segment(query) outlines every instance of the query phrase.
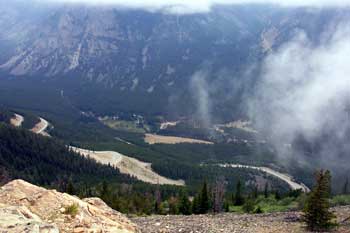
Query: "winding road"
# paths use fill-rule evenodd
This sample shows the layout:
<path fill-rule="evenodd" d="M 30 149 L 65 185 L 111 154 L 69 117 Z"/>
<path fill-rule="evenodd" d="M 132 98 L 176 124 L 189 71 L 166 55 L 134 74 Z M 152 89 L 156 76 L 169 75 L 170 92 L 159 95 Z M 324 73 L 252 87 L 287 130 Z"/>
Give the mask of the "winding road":
<path fill-rule="evenodd" d="M 114 166 L 116 168 L 123 174 L 127 174 L 134 177 L 139 180 L 149 183 L 154 184 L 162 184 L 184 186 L 185 182 L 182 180 L 176 180 L 170 179 L 160 175 L 151 169 L 151 163 L 146 163 L 114 151 L 93 151 L 85 149 L 69 146 L 74 152 L 79 153 L 85 157 L 89 157 L 93 159 L 102 164 Z M 35 125 L 31 130 L 32 132 L 46 136 L 50 136 L 46 131 L 47 127 L 49 126 L 49 122 L 44 119 L 40 117 L 40 122 Z"/>
<path fill-rule="evenodd" d="M 282 173 L 279 172 L 267 167 L 261 167 L 245 165 L 237 164 L 219 164 L 220 167 L 231 168 L 244 168 L 258 170 L 266 173 L 276 177 L 282 180 L 288 184 L 292 190 L 296 190 L 300 189 L 304 192 L 310 192 L 310 190 L 305 184 L 301 183 L 297 183 L 290 175 Z"/>
<path fill-rule="evenodd" d="M 185 185 L 184 181 L 180 180 L 174 180 L 161 176 L 153 171 L 151 168 L 151 164 L 143 162 L 138 160 L 121 154 L 117 152 L 111 151 L 93 151 L 74 147 L 70 147 L 73 151 L 80 153 L 85 156 L 88 156 L 103 164 L 109 164 L 119 169 L 121 173 L 128 174 L 135 177 L 140 180 L 150 183 L 157 184 Z M 274 176 L 288 184 L 292 190 L 296 190 L 300 189 L 304 192 L 309 192 L 310 190 L 305 184 L 296 182 L 293 177 L 287 174 L 281 173 L 270 168 L 266 167 L 261 167 L 238 164 L 219 164 L 220 167 L 229 168 L 243 168 L 252 169 L 264 172 L 270 175 Z M 40 117 L 40 121 L 31 131 L 37 134 L 40 134 L 46 136 L 50 136 L 45 131 L 49 125 L 48 121 Z M 16 114 L 16 118 L 23 120 L 20 115 Z"/>

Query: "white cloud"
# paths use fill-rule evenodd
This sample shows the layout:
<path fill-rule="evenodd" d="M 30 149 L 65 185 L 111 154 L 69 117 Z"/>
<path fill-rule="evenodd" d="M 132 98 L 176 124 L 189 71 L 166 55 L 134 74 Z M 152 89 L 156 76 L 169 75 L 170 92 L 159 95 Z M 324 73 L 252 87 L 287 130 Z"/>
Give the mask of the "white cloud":
<path fill-rule="evenodd" d="M 173 13 L 184 13 L 205 12 L 210 10 L 212 6 L 218 4 L 222 5 L 235 4 L 248 4 L 252 3 L 263 4 L 274 4 L 282 6 L 312 6 L 316 7 L 339 6 L 350 6 L 350 0 L 288 0 L 282 1 L 284 0 L 127 0 L 129 1 L 121 0 L 36 0 L 42 2 L 54 2 L 75 3 L 79 3 L 97 5 L 112 5 L 129 8 L 143 8 L 149 10 L 162 10 L 167 11 Z"/>
<path fill-rule="evenodd" d="M 296 37 L 266 58 L 263 64 L 263 70 L 261 79 L 256 90 L 256 95 L 250 103 L 250 115 L 255 121 L 260 129 L 267 131 L 272 135 L 272 140 L 283 157 L 286 153 L 284 145 L 290 144 L 300 135 L 311 141 L 323 134 L 325 129 L 332 133 L 332 138 L 327 138 L 327 141 L 323 143 L 323 147 L 318 156 L 326 161 L 329 167 L 331 162 L 340 164 L 337 155 L 341 154 L 340 150 L 348 146 L 347 138 L 349 133 L 350 123 L 346 111 L 350 103 L 350 67 L 348 63 L 350 59 L 350 26 L 342 25 L 332 31 L 325 34 L 322 45 L 314 46 L 302 31 Z"/>

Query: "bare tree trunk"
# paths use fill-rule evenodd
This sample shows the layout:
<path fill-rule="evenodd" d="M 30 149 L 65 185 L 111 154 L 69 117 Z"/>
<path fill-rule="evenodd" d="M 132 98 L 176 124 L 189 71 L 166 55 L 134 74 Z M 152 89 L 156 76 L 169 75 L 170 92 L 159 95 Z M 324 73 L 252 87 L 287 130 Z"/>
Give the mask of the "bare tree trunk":
<path fill-rule="evenodd" d="M 224 198 L 225 198 L 226 184 L 228 182 L 226 182 L 224 177 L 219 177 L 216 181 L 214 186 L 213 189 L 213 211 L 214 213 L 218 213 L 222 212 L 223 208 Z"/>

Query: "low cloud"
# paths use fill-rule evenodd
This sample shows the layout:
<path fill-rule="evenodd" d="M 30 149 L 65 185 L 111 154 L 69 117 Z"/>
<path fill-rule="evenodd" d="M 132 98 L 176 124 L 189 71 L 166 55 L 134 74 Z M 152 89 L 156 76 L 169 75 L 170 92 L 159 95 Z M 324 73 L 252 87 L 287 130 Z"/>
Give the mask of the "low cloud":
<path fill-rule="evenodd" d="M 209 87 L 207 81 L 208 75 L 209 75 L 208 71 L 204 70 L 202 70 L 195 72 L 192 76 L 190 82 L 190 89 L 196 104 L 197 108 L 195 114 L 196 112 L 196 119 L 199 119 L 202 126 L 202 127 L 209 128 L 211 127 L 211 111 L 212 107 L 209 94 Z"/>
<path fill-rule="evenodd" d="M 321 141 L 317 147 L 316 155 L 328 167 L 335 167 L 348 166 L 350 162 L 346 158 L 346 153 L 350 152 L 349 140 L 350 118 L 350 67 L 348 63 L 350 56 L 350 26 L 343 24 L 321 36 L 322 45 L 315 45 L 309 40 L 304 32 L 298 32 L 295 37 L 265 59 L 262 66 L 262 74 L 256 90 L 254 98 L 250 99 L 249 106 L 250 117 L 254 120 L 259 129 L 269 135 L 281 158 L 285 158 L 288 153 L 294 157 L 298 155 L 298 151 L 290 152 L 291 144 L 300 137 L 309 142 Z"/>
<path fill-rule="evenodd" d="M 184 14 L 189 13 L 208 12 L 215 5 L 223 5 L 246 4 L 271 4 L 288 7 L 298 7 L 302 6 L 311 7 L 339 7 L 350 6 L 350 0 L 332 0 L 334 1 L 326 0 L 287 0 L 283 1 L 279 0 L 166 0 L 168 1 L 160 0 L 131 0 L 127 1 L 119 0 L 35 0 L 41 2 L 54 2 L 73 3 L 95 5 L 113 5 L 121 7 L 139 9 L 144 9 L 154 11 L 158 11 L 160 10 L 164 12 L 173 13 Z"/>

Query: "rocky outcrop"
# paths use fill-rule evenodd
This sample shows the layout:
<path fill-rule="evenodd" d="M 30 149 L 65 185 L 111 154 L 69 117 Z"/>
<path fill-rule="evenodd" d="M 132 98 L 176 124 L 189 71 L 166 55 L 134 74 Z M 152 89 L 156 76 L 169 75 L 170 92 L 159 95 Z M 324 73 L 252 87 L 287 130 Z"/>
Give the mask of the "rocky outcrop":
<path fill-rule="evenodd" d="M 89 198 L 81 200 L 77 197 L 58 192 L 55 190 L 49 190 L 33 185 L 22 180 L 15 180 L 3 186 L 0 190 L 0 232 L 31 232 L 50 233 L 63 232 L 86 233 L 106 233 L 110 232 L 117 233 L 138 233 L 139 231 L 136 225 L 131 222 L 123 215 L 107 206 L 103 201 L 98 198 Z"/>
<path fill-rule="evenodd" d="M 41 220 L 41 218 L 31 212 L 27 207 L 23 206 L 12 206 L 0 204 L 0 232 L 13 233 L 23 232 L 38 233 L 58 233 L 59 231 L 55 224 L 48 224 Z"/>

